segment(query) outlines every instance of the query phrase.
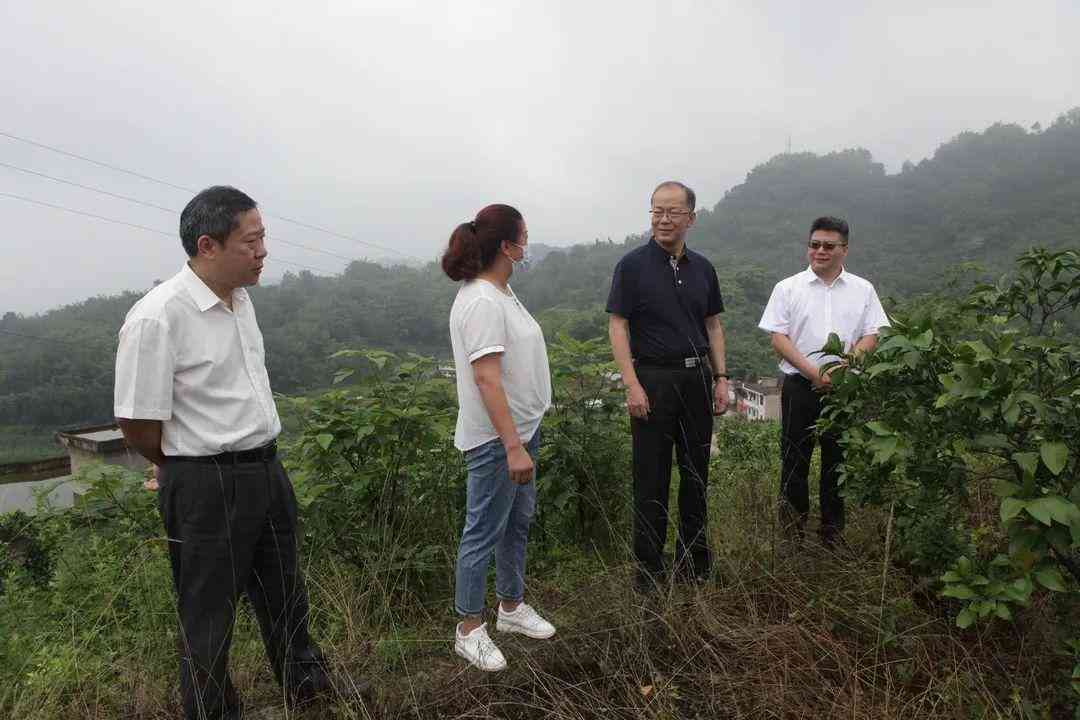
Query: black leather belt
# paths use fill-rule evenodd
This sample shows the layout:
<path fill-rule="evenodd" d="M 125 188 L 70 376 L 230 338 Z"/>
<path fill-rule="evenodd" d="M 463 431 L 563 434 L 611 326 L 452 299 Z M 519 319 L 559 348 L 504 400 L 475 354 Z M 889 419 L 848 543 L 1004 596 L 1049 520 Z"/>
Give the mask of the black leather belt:
<path fill-rule="evenodd" d="M 653 358 L 643 358 L 634 360 L 634 365 L 645 367 L 680 368 L 686 369 L 709 365 L 705 357 L 691 356 L 689 357 Z"/>
<path fill-rule="evenodd" d="M 276 441 L 272 441 L 268 444 L 261 447 L 243 451 L 231 452 L 224 452 L 219 454 L 206 456 L 166 456 L 166 462 L 191 462 L 215 464 L 233 464 L 263 462 L 268 462 L 276 457 L 277 449 Z"/>

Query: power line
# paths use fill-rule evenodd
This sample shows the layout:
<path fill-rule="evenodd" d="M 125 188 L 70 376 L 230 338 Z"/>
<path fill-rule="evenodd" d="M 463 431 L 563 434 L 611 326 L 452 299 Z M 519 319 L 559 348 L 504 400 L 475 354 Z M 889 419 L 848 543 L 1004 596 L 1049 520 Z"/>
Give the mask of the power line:
<path fill-rule="evenodd" d="M 53 176 L 33 170 L 6 163 L 0 161 L 0 167 L 42 178 L 55 182 L 83 189 L 143 206 L 171 213 L 176 213 L 176 209 L 140 200 L 132 197 L 111 192 L 100 188 Z"/>
<path fill-rule="evenodd" d="M 192 189 L 133 171 L 106 163 L 39 142 L 1 131 L 0 136 L 19 142 L 27 144 L 107 169 L 166 186 L 171 188 L 188 192 L 198 192 Z"/>
<path fill-rule="evenodd" d="M 59 183 L 75 187 L 146 207 L 166 212 L 175 215 L 180 210 L 144 201 L 130 196 L 119 194 L 94 186 L 84 184 L 7 163 L 0 162 L 0 167 L 6 168 Z M 275 234 L 271 236 L 275 241 L 287 245 L 327 255 L 351 262 L 360 260 L 323 249 L 289 241 L 281 238 Z"/>
<path fill-rule="evenodd" d="M 0 136 L 68 157 L 92 164 L 96 166 L 158 184 L 174 189 L 192 193 L 198 192 L 197 190 L 101 161 L 56 147 L 6 132 L 0 131 Z M 406 257 L 422 261 L 426 259 L 399 250 L 356 238 L 330 229 L 304 222 L 296 219 L 274 214 L 267 212 L 267 216 L 335 237 Z"/>
<path fill-rule="evenodd" d="M 171 238 L 175 237 L 174 233 L 151 227 L 67 207 L 10 193 L 0 192 L 0 197 L 5 197 L 52 209 L 95 219 L 102 221 L 134 228 Z M 334 276 L 335 272 L 275 257 L 274 261 Z"/>
<path fill-rule="evenodd" d="M 92 218 L 103 221 L 134 228 L 165 236 L 170 238 L 174 237 L 173 233 L 143 225 L 70 208 L 10 193 L 0 192 L 0 196 L 6 197 L 41 206 L 57 210 Z"/>

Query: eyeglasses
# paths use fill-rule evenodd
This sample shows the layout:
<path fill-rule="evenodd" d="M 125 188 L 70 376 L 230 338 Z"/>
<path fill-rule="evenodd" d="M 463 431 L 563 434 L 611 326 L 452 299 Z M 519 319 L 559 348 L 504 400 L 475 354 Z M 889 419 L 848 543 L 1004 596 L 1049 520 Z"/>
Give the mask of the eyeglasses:
<path fill-rule="evenodd" d="M 661 221 L 666 214 L 673 222 L 677 222 L 690 215 L 691 211 L 685 209 L 657 208 L 651 208 L 650 213 L 653 218 Z"/>
<path fill-rule="evenodd" d="M 846 247 L 847 243 L 827 242 L 823 242 L 815 240 L 810 240 L 807 246 L 811 249 L 816 250 L 820 248 L 830 252 L 834 251 L 837 247 Z"/>

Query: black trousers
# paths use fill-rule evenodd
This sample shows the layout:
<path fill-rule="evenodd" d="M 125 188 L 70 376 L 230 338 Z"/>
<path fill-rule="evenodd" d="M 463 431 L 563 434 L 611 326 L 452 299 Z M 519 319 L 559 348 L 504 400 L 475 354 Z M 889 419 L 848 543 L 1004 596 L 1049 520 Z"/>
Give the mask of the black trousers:
<path fill-rule="evenodd" d="M 711 560 L 707 532 L 707 493 L 709 457 L 713 425 L 711 376 L 708 368 L 667 368 L 639 366 L 636 372 L 649 400 L 651 412 L 646 419 L 633 418 L 631 422 L 634 490 L 634 551 L 639 570 L 638 582 L 643 585 L 660 579 L 665 575 L 664 548 L 667 532 L 669 495 L 672 464 L 673 445 L 681 472 L 678 496 L 679 518 L 675 558 L 675 574 L 690 579 L 702 579 L 708 576 Z"/>
<path fill-rule="evenodd" d="M 838 470 L 843 456 L 836 437 L 828 435 L 818 436 L 814 426 L 821 414 L 822 398 L 809 381 L 801 375 L 788 375 L 784 380 L 781 391 L 781 497 L 780 520 L 785 531 L 802 536 L 809 510 L 809 493 L 808 480 L 811 458 L 816 443 L 820 439 L 821 451 L 820 502 L 821 508 L 821 534 L 826 540 L 835 537 L 844 527 L 844 505 L 838 489 Z"/>
<path fill-rule="evenodd" d="M 160 475 L 159 506 L 169 540 L 169 552 L 180 623 L 180 686 L 185 717 L 189 720 L 211 720 L 240 717 L 241 704 L 228 672 L 228 658 L 237 606 L 241 596 L 246 594 L 257 616 L 264 644 L 276 678 L 293 699 L 305 699 L 328 684 L 322 655 L 308 635 L 308 603 L 302 575 L 297 565 L 296 499 L 286 473 L 279 460 L 232 464 L 208 464 L 169 458 Z"/>

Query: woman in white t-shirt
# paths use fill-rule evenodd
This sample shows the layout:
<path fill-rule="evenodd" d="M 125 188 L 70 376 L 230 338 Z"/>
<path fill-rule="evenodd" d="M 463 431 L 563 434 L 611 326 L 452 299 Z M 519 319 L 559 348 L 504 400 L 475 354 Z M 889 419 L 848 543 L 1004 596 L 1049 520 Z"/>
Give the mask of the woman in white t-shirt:
<path fill-rule="evenodd" d="M 556 629 L 523 601 L 526 545 L 536 502 L 535 465 L 539 443 L 539 426 L 551 400 L 550 375 L 542 329 L 516 297 L 507 282 L 515 269 L 523 269 L 529 262 L 527 227 L 521 213 L 508 205 L 493 204 L 480 211 L 474 220 L 457 226 L 442 259 L 442 268 L 453 281 L 464 281 L 451 309 L 449 326 L 454 357 L 459 408 L 454 445 L 464 453 L 468 471 L 466 520 L 459 549 L 456 571 L 455 607 L 462 618 L 455 631 L 455 652 L 483 671 L 505 669 L 507 661 L 488 635 L 483 618 L 487 574 L 493 552 L 496 560 L 496 593 L 500 600 L 496 629 L 540 639 L 551 637 Z"/>

